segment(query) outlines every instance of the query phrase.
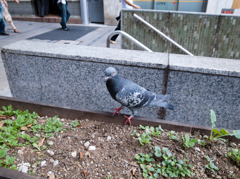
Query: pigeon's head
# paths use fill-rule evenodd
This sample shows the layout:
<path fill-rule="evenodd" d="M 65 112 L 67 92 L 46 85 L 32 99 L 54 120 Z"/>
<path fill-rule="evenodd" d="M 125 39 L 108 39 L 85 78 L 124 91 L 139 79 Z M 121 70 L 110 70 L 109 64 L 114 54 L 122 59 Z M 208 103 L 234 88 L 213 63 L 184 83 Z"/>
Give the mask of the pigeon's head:
<path fill-rule="evenodd" d="M 107 80 L 114 77 L 118 75 L 118 73 L 116 69 L 112 67 L 109 67 L 105 69 L 105 80 Z"/>

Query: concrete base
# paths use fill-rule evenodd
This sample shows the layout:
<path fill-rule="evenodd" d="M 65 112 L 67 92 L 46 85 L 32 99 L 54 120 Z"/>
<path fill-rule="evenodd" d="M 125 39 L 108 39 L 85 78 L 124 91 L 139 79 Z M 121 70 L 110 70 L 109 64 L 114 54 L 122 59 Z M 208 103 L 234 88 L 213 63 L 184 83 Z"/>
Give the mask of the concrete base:
<path fill-rule="evenodd" d="M 56 23 L 60 23 L 61 19 L 61 17 L 57 16 L 52 16 L 48 15 L 50 16 L 46 16 L 43 18 L 44 17 L 32 16 L 12 16 L 13 20 L 29 21 L 36 22 L 43 22 Z M 68 24 L 82 24 L 82 21 L 80 17 L 70 17 L 69 21 L 68 19 Z"/>
<path fill-rule="evenodd" d="M 156 107 L 144 108 L 139 111 L 138 115 L 144 117 L 150 117 L 157 118 L 162 117 L 170 121 L 174 121 L 199 125 L 210 126 L 210 109 L 214 109 L 217 115 L 217 127 L 232 129 L 240 129 L 240 87 L 238 83 L 240 79 L 240 61 L 225 59 L 219 59 L 200 57 L 192 57 L 184 55 L 179 55 L 159 53 L 152 53 L 141 51 L 88 47 L 74 45 L 58 44 L 52 47 L 52 44 L 28 41 L 22 41 L 3 47 L 2 56 L 10 87 L 13 97 L 19 98 L 25 100 L 36 101 L 59 105 L 67 107 L 80 108 L 110 112 L 112 107 L 119 107 L 119 104 L 112 99 L 108 93 L 104 81 L 104 69 L 110 66 L 116 67 L 120 75 L 136 82 L 146 88 L 161 94 L 165 91 L 173 97 L 172 102 L 175 106 L 175 111 L 167 111 L 166 115 Z M 126 110 L 122 113 L 127 113 L 130 112 Z"/>

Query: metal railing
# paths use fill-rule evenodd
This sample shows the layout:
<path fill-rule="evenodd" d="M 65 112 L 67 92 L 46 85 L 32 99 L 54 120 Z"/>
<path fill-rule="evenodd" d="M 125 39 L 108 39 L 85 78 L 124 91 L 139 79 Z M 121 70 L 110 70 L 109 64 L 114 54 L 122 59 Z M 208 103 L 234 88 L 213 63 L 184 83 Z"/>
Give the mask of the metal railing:
<path fill-rule="evenodd" d="M 107 39 L 107 45 L 106 45 L 108 49 L 110 46 L 110 40 L 112 37 L 113 36 L 119 34 L 120 34 L 124 36 L 128 39 L 133 42 L 139 47 L 149 52 L 154 52 L 140 42 L 125 32 L 123 31 L 115 31 L 109 35 Z"/>
<path fill-rule="evenodd" d="M 139 20 L 152 29 L 163 37 L 167 40 L 169 41 L 176 46 L 182 50 L 186 53 L 191 56 L 195 56 L 187 50 L 176 42 L 169 37 L 167 36 L 159 30 L 157 29 L 142 18 L 139 16 L 135 14 L 133 16 Z"/>

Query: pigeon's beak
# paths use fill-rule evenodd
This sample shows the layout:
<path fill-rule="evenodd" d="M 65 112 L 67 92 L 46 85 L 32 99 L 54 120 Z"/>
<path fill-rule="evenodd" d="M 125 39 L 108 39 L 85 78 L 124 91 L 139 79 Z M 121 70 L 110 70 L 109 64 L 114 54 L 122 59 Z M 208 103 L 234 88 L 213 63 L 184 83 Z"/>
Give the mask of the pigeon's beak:
<path fill-rule="evenodd" d="M 105 83 L 109 78 L 110 77 L 105 76 L 105 81 L 104 79 Z"/>

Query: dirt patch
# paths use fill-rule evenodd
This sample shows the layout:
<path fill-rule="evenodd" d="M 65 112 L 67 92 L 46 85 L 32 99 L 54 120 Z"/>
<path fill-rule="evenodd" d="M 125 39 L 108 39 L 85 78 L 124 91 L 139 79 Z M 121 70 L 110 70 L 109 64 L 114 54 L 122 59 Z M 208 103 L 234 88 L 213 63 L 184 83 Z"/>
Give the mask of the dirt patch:
<path fill-rule="evenodd" d="M 15 163 L 18 167 L 24 163 L 28 163 L 28 173 L 45 177 L 54 176 L 59 179 L 100 178 L 122 178 L 126 179 L 131 178 L 143 178 L 141 168 L 134 156 L 141 153 L 148 153 L 152 151 L 152 146 L 166 147 L 178 159 L 184 160 L 184 158 L 190 160 L 186 163 L 193 165 L 192 170 L 194 174 L 193 178 L 240 178 L 240 171 L 236 164 L 231 160 L 225 156 L 230 150 L 230 148 L 240 148 L 240 143 L 224 142 L 208 142 L 204 147 L 198 144 L 188 149 L 184 149 L 181 137 L 186 134 L 184 132 L 176 133 L 180 140 L 174 141 L 169 139 L 169 131 L 165 130 L 158 137 L 154 137 L 151 141 L 151 145 L 145 144 L 143 147 L 136 136 L 130 135 L 136 131 L 141 134 L 145 132 L 137 127 L 126 125 L 119 125 L 84 119 L 79 121 L 80 125 L 73 130 L 73 126 L 69 124 L 73 120 L 63 119 L 59 119 L 64 125 L 64 131 L 57 133 L 53 136 L 44 140 L 42 144 L 47 146 L 46 150 L 40 151 L 36 150 L 30 145 L 19 148 L 13 148 L 7 152 L 16 157 Z M 213 162 L 219 169 L 213 173 L 205 167 L 208 163 L 206 159 L 207 154 L 211 158 Z M 202 136 L 197 134 L 193 136 L 189 134 L 191 137 L 195 137 L 202 140 Z M 38 120 L 42 123 L 46 122 L 46 116 Z M 32 132 L 24 131 L 24 132 L 32 136 Z M 33 134 L 37 136 L 42 134 Z M 161 176 L 157 178 L 165 178 Z"/>

